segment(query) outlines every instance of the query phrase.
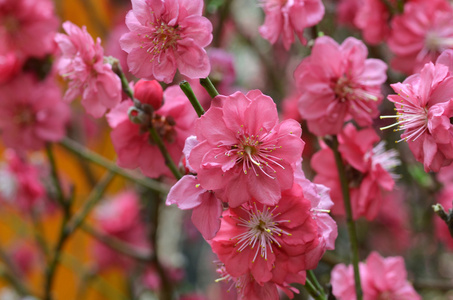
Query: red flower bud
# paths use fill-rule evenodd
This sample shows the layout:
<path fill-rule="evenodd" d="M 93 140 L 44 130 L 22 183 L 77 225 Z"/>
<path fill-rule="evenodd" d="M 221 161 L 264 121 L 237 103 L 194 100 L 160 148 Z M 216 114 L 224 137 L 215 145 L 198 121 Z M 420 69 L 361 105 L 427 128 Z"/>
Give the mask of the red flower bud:
<path fill-rule="evenodd" d="M 152 106 L 156 111 L 162 106 L 163 102 L 163 90 L 160 84 L 155 80 L 148 81 L 144 80 L 139 80 L 134 87 L 134 97 L 144 104 L 148 104 Z"/>

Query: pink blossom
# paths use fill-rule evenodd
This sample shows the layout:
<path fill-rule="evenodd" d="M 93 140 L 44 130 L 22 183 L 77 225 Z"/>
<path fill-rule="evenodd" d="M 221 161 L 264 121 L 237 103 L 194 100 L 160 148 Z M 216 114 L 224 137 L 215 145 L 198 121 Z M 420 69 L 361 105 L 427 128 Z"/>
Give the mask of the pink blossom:
<path fill-rule="evenodd" d="M 323 185 L 313 183 L 308 180 L 300 169 L 300 171 L 296 172 L 296 182 L 302 187 L 304 196 L 307 199 L 311 202 L 311 207 L 310 211 L 314 220 L 316 220 L 319 244 L 313 249 L 307 253 L 306 264 L 307 262 L 307 269 L 315 269 L 318 263 L 324 254 L 326 250 L 335 250 L 335 241 L 338 235 L 337 224 L 328 213 L 334 204 L 329 196 L 330 189 Z"/>
<path fill-rule="evenodd" d="M 448 67 L 439 63 L 435 65 L 428 63 L 423 68 L 419 74 L 415 74 L 409 77 L 402 83 L 391 84 L 391 86 L 398 95 L 388 95 L 389 101 L 395 103 L 396 116 L 381 116 L 381 118 L 396 118 L 397 122 L 381 129 L 398 126 L 398 130 L 403 130 L 400 141 L 407 141 L 408 144 L 417 161 L 423 163 L 426 172 L 430 170 L 437 172 L 443 166 L 449 165 L 453 160 L 453 130 L 450 123 L 450 117 L 453 117 L 453 88 L 453 77 L 450 75 Z"/>
<path fill-rule="evenodd" d="M 434 61 L 443 50 L 453 48 L 453 10 L 449 2 L 445 0 L 436 0 L 434 1 L 415 1 L 409 2 L 404 5 L 404 13 L 394 17 L 391 23 L 392 30 L 388 42 L 390 50 L 395 54 L 395 58 L 391 62 L 393 68 L 408 74 L 418 72 L 427 62 Z"/>
<path fill-rule="evenodd" d="M 0 95 L 2 95 L 2 101 L 0 101 L 0 127 L 2 140 L 6 146 L 19 150 L 41 150 L 44 146 L 45 142 L 52 142 L 59 141 L 65 134 L 65 127 L 68 122 L 70 117 L 69 106 L 61 101 L 61 92 L 59 87 L 51 77 L 43 81 L 39 81 L 30 75 L 25 74 L 15 78 L 7 84 L 0 86 Z"/>
<path fill-rule="evenodd" d="M 126 191 L 117 195 L 99 206 L 96 210 L 96 223 L 102 233 L 116 238 L 134 247 L 139 251 L 149 251 L 149 246 L 147 241 L 145 229 L 143 224 L 140 220 L 140 206 L 139 199 L 136 193 L 132 191 Z M 106 245 L 100 242 L 96 242 L 93 249 L 97 264 L 102 269 L 108 268 L 113 266 L 117 266 L 123 268 L 127 268 L 131 266 L 133 260 L 122 256 Z"/>
<path fill-rule="evenodd" d="M 354 21 L 359 9 L 363 3 L 363 1 L 361 0 L 339 0 L 337 4 L 336 10 L 337 14 L 337 20 L 339 24 L 341 24 L 346 25 L 350 27 L 354 27 L 356 26 L 354 22 Z"/>
<path fill-rule="evenodd" d="M 283 45 L 288 51 L 294 40 L 294 34 L 296 34 L 302 43 L 306 45 L 306 40 L 303 35 L 304 29 L 315 25 L 321 21 L 324 15 L 324 6 L 321 0 L 296 0 L 292 1 L 280 0 L 265 0 L 263 6 L 263 8 L 266 15 L 265 22 L 260 28 L 260 34 L 272 44 L 276 43 L 280 36 L 282 36 Z"/>
<path fill-rule="evenodd" d="M 354 219 L 364 216 L 370 220 L 374 219 L 378 213 L 382 197 L 382 190 L 389 191 L 393 189 L 395 175 L 392 174 L 392 169 L 399 164 L 396 151 L 392 150 L 385 151 L 385 143 L 381 142 L 373 147 L 373 145 L 379 141 L 379 138 L 372 128 L 363 129 L 359 131 L 351 124 L 347 124 L 342 133 L 338 136 L 339 146 L 339 150 L 346 165 L 346 175 L 349 181 L 351 200 Z M 323 144 L 322 149 L 313 156 L 311 164 L 317 174 L 313 181 L 331 187 L 331 196 L 336 205 L 333 208 L 334 213 L 342 215 L 344 212 L 340 182 L 332 150 Z"/>
<path fill-rule="evenodd" d="M 0 53 L 8 53 L 13 52 L 22 57 L 27 57 L 31 56 L 38 57 L 42 57 L 52 52 L 55 47 L 53 39 L 58 26 L 58 20 L 54 12 L 53 1 L 49 0 L 2 0 L 0 3 Z"/>
<path fill-rule="evenodd" d="M 344 122 L 352 118 L 361 126 L 371 125 L 372 119 L 378 115 L 377 107 L 383 97 L 381 93 L 381 85 L 386 79 L 386 64 L 379 59 L 366 59 L 368 52 L 366 46 L 360 41 L 351 37 L 339 45 L 330 37 L 324 36 L 316 39 L 311 55 L 303 60 L 294 73 L 296 84 L 301 93 L 299 104 L 299 111 L 303 119 L 307 120 L 309 130 L 319 136 L 330 134 L 337 134 L 341 131 Z"/>
<path fill-rule="evenodd" d="M 149 134 L 146 129 L 141 129 L 140 125 L 132 123 L 128 117 L 128 109 L 133 106 L 132 101 L 128 100 L 123 102 L 106 115 L 110 126 L 114 129 L 111 133 L 112 142 L 118 157 L 118 165 L 122 167 L 131 169 L 140 168 L 143 174 L 152 178 L 156 178 L 162 175 L 172 177 L 171 173 L 165 164 L 165 160 L 158 148 L 150 138 Z M 164 105 L 154 112 L 151 121 L 153 125 L 161 136 L 172 158 L 175 162 L 179 162 L 181 157 L 185 139 L 190 135 L 193 130 L 193 125 L 197 116 L 192 106 L 177 85 L 166 89 L 164 93 Z"/>
<path fill-rule="evenodd" d="M 17 207 L 21 210 L 28 213 L 35 209 L 41 204 L 46 193 L 43 183 L 40 181 L 39 170 L 27 161 L 25 157 L 11 149 L 5 149 L 4 156 L 7 163 L 7 167 L 1 171 L 0 175 L 1 179 L 0 194 L 4 201 L 8 202 Z"/>
<path fill-rule="evenodd" d="M 60 48 L 62 55 L 58 63 L 59 74 L 69 81 L 69 86 L 64 96 L 64 100 L 71 101 L 80 95 L 82 96 L 82 104 L 87 112 L 96 118 L 103 116 L 107 110 L 116 106 L 121 100 L 121 83 L 119 77 L 113 72 L 110 64 L 104 61 L 104 51 L 100 44 L 101 40 L 98 38 L 95 43 L 93 39 L 88 33 L 85 27 L 80 28 L 68 21 L 62 25 L 67 34 L 56 34 L 55 39 Z"/>
<path fill-rule="evenodd" d="M 244 95 L 240 91 L 228 96 L 218 96 L 214 99 L 210 109 L 200 118 L 196 121 L 195 128 L 198 144 L 192 150 L 188 158 L 190 165 L 195 171 L 200 184 L 207 190 L 218 190 L 218 197 L 233 207 L 237 207 L 253 198 L 264 204 L 272 206 L 278 202 L 281 196 L 281 191 L 291 188 L 294 180 L 293 167 L 301 156 L 304 144 L 301 138 L 301 129 L 299 123 L 293 120 L 288 120 L 278 123 L 277 107 L 271 98 L 262 94 L 258 89 Z"/>
<path fill-rule="evenodd" d="M 373 238 L 367 240 L 370 249 L 374 249 L 384 254 L 389 254 L 402 253 L 410 247 L 411 243 L 408 208 L 405 202 L 404 191 L 403 191 L 397 187 L 391 192 L 387 192 L 383 193 L 382 202 L 379 209 L 378 215 L 368 230 L 369 236 L 373 236 Z M 388 243 L 390 239 L 392 242 Z"/>
<path fill-rule="evenodd" d="M 132 0 L 132 10 L 126 15 L 126 23 L 130 31 L 120 39 L 121 48 L 129 54 L 127 60 L 130 72 L 140 78 L 150 80 L 154 79 L 168 83 L 172 82 L 177 68 L 181 74 L 191 78 L 202 78 L 207 77 L 210 71 L 210 64 L 206 52 L 203 48 L 210 44 L 212 37 L 212 25 L 209 20 L 202 16 L 203 0 L 172 0 L 168 1 L 158 0 L 153 1 L 139 0 Z"/>
<path fill-rule="evenodd" d="M 388 8 L 385 3 L 379 0 L 364 0 L 357 13 L 354 19 L 354 23 L 362 32 L 363 38 L 368 44 L 375 45 L 386 40 L 390 34 L 389 20 L 391 15 Z M 390 5 L 396 1 L 389 0 Z"/>
<path fill-rule="evenodd" d="M 376 252 L 372 252 L 368 257 L 365 263 L 359 264 L 364 300 L 394 299 L 403 300 L 421 300 L 421 298 L 407 280 L 407 273 L 405 267 L 404 261 L 402 257 L 393 257 L 383 258 Z M 356 298 L 352 265 L 346 266 L 343 264 L 338 264 L 332 271 L 331 282 L 334 296 L 339 300 L 355 300 Z"/>
<path fill-rule="evenodd" d="M 20 58 L 13 52 L 10 52 L 6 53 L 0 53 L 0 84 L 3 84 L 7 82 L 12 79 L 19 72 L 21 68 L 23 63 L 21 58 Z"/>
<path fill-rule="evenodd" d="M 236 208 L 230 208 L 224 212 L 221 221 L 221 227 L 215 238 L 210 241 L 213 251 L 225 265 L 226 272 L 234 277 L 239 277 L 250 273 L 257 283 L 261 284 L 271 281 L 281 285 L 287 280 L 288 276 L 295 276 L 318 263 L 310 260 L 305 256 L 319 244 L 317 225 L 310 212 L 311 206 L 310 201 L 304 198 L 303 191 L 297 184 L 291 189 L 282 193 L 282 198 L 277 206 L 267 206 L 252 200 Z"/>
<path fill-rule="evenodd" d="M 222 204 L 212 191 L 205 190 L 200 184 L 195 176 L 189 175 L 184 175 L 171 189 L 167 196 L 166 205 L 176 204 L 181 210 L 193 209 L 192 216 L 192 221 L 197 228 L 202 234 L 204 238 L 208 240 L 214 238 L 220 227 L 220 218 L 222 214 Z"/>
<path fill-rule="evenodd" d="M 15 266 L 18 272 L 21 277 L 25 277 L 29 275 L 33 269 L 34 265 L 38 260 L 37 250 L 32 244 L 25 242 L 21 242 L 13 247 L 11 252 L 11 259 Z"/>

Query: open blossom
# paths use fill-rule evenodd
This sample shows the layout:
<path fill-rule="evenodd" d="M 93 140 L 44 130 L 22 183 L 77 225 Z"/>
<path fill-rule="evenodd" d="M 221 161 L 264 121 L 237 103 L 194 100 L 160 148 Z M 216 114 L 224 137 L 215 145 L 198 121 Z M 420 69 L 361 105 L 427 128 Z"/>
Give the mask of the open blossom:
<path fill-rule="evenodd" d="M 152 178 L 156 178 L 162 175 L 172 176 L 159 149 L 152 140 L 146 128 L 142 129 L 141 125 L 132 123 L 128 116 L 128 111 L 133 105 L 132 101 L 128 100 L 121 103 L 107 114 L 107 119 L 110 126 L 114 129 L 111 133 L 112 142 L 118 157 L 118 165 L 122 167 L 131 169 L 140 168 L 143 174 Z M 157 110 L 153 112 L 151 122 L 163 140 L 173 160 L 177 163 L 181 158 L 185 140 L 192 132 L 193 125 L 196 118 L 196 113 L 184 94 L 177 86 L 173 86 L 166 89 L 164 93 L 164 105 Z"/>
<path fill-rule="evenodd" d="M 306 45 L 306 40 L 303 36 L 304 29 L 314 26 L 321 21 L 324 15 L 324 6 L 321 0 L 295 0 L 291 1 L 281 0 L 265 0 L 263 4 L 263 8 L 266 15 L 265 22 L 260 28 L 260 34 L 272 44 L 276 43 L 280 36 L 282 36 L 283 45 L 288 50 L 294 41 L 294 34 L 296 34 L 302 43 Z"/>
<path fill-rule="evenodd" d="M 293 189 L 283 192 L 281 201 L 276 206 L 268 206 L 257 202 L 253 199 L 237 208 L 230 208 L 224 212 L 220 229 L 215 238 L 209 241 L 213 251 L 224 265 L 227 273 L 234 277 L 240 277 L 247 274 L 251 274 L 256 282 L 262 284 L 270 281 L 282 285 L 288 276 L 295 276 L 318 263 L 306 258 L 307 254 L 319 244 L 317 224 L 310 211 L 311 207 L 310 201 L 304 197 L 302 189 L 299 185 L 294 185 Z"/>
<path fill-rule="evenodd" d="M 132 10 L 126 15 L 126 24 L 130 31 L 122 37 L 120 41 L 122 49 L 128 53 L 127 60 L 130 72 L 139 78 L 154 79 L 168 83 L 172 81 L 178 68 L 181 74 L 191 78 L 202 78 L 207 77 L 210 71 L 210 63 L 206 52 L 203 48 L 210 44 L 212 37 L 212 25 L 209 20 L 202 16 L 203 0 L 159 0 L 155 1 L 139 0 L 132 0 Z"/>
<path fill-rule="evenodd" d="M 58 27 L 58 20 L 55 14 L 52 0 L 2 0 L 0 3 L 0 53 L 6 53 L 13 52 L 22 58 L 32 57 L 42 57 L 47 54 L 52 53 L 55 47 L 53 39 Z"/>
<path fill-rule="evenodd" d="M 363 299 L 368 300 L 393 299 L 404 300 L 421 300 L 421 298 L 407 280 L 407 273 L 405 267 L 404 261 L 402 257 L 393 257 L 383 258 L 376 252 L 372 252 L 368 257 L 365 263 L 360 263 L 359 265 L 363 294 Z M 339 300 L 356 300 L 356 295 L 354 285 L 354 275 L 352 265 L 346 266 L 343 263 L 335 266 L 332 271 L 331 280 L 333 295 Z"/>
<path fill-rule="evenodd" d="M 140 203 L 138 195 L 132 191 L 125 191 L 112 198 L 107 200 L 99 206 L 96 210 L 95 218 L 97 225 L 102 233 L 116 238 L 145 253 L 149 251 L 149 247 L 144 225 L 140 219 Z M 129 267 L 133 262 L 133 260 L 123 256 L 101 242 L 96 242 L 93 248 L 94 256 L 99 267 L 103 269 L 115 266 L 125 268 Z"/>
<path fill-rule="evenodd" d="M 373 147 L 373 145 L 379 141 L 379 138 L 372 128 L 363 129 L 359 131 L 351 124 L 347 124 L 343 132 L 338 135 L 339 147 L 339 151 L 346 165 L 346 175 L 349 179 L 349 185 L 351 197 L 352 208 L 354 219 L 364 216 L 370 220 L 375 219 L 382 201 L 382 190 L 389 191 L 393 189 L 395 176 L 392 173 L 393 168 L 400 164 L 395 150 L 385 150 L 385 143 L 381 142 Z M 335 214 L 344 214 L 344 210 L 340 183 L 338 172 L 331 170 L 336 170 L 336 166 L 332 150 L 325 145 L 322 145 L 322 149 L 313 156 L 311 164 L 317 174 L 315 177 L 314 182 L 323 184 L 331 188 L 331 196 L 336 205 L 332 208 Z"/>
<path fill-rule="evenodd" d="M 276 106 L 271 98 L 262 94 L 258 89 L 244 95 L 240 91 L 228 96 L 218 96 L 214 99 L 210 109 L 200 118 L 196 121 L 195 128 L 198 144 L 191 150 L 188 160 L 202 186 L 208 190 L 219 190 L 219 198 L 233 207 L 237 207 L 253 198 L 260 203 L 273 206 L 280 200 L 282 191 L 292 187 L 294 179 L 293 168 L 301 156 L 304 144 L 301 138 L 301 129 L 300 124 L 293 120 L 287 120 L 279 123 Z"/>
<path fill-rule="evenodd" d="M 0 86 L 0 93 L 1 97 L 0 106 L 0 123 L 1 137 L 5 146 L 20 150 L 39 150 L 43 148 L 46 142 L 50 142 L 59 141 L 65 135 L 65 127 L 68 122 L 70 117 L 70 113 L 68 105 L 61 101 L 61 92 L 59 86 L 54 82 L 54 78 L 50 77 L 43 81 L 39 81 L 31 75 L 25 74 L 18 77 L 4 85 Z"/>
<path fill-rule="evenodd" d="M 398 130 L 404 131 L 401 135 L 401 141 L 406 140 L 417 161 L 423 163 L 425 170 L 437 172 L 443 166 L 449 165 L 453 160 L 453 129 L 451 128 L 450 119 L 453 115 L 453 78 L 450 74 L 449 67 L 440 63 L 433 64 L 428 62 L 419 73 L 409 77 L 402 83 L 391 84 L 391 86 L 398 95 L 389 95 L 388 99 L 395 104 L 396 116 L 381 116 L 381 118 L 396 118 L 397 122 L 381 129 L 398 126 Z M 448 64 L 448 53 L 453 53 L 448 51 L 439 59 Z"/>
<path fill-rule="evenodd" d="M 63 100 L 70 101 L 81 95 L 82 97 L 82 104 L 87 112 L 96 118 L 103 116 L 107 110 L 116 106 L 121 100 L 121 83 L 119 77 L 113 72 L 110 64 L 104 61 L 104 52 L 99 38 L 94 42 L 93 38 L 89 35 L 85 27 L 80 28 L 72 23 L 68 21 L 62 25 L 67 34 L 56 34 L 55 39 L 59 46 L 63 56 L 59 59 L 58 68 L 60 75 L 70 82 Z"/>
<path fill-rule="evenodd" d="M 385 82 L 387 65 L 382 61 L 377 59 L 367 59 L 368 52 L 366 46 L 360 41 L 352 37 L 348 38 L 339 46 L 331 37 L 324 36 L 316 39 L 311 55 L 303 60 L 294 73 L 296 84 L 301 93 L 299 104 L 299 111 L 303 119 L 307 120 L 309 130 L 319 136 L 330 134 L 336 134 L 341 131 L 344 122 L 352 118 L 361 126 L 371 125 L 372 119 L 378 115 L 377 107 L 383 97 L 381 93 L 381 84 Z"/>
<path fill-rule="evenodd" d="M 444 0 L 436 0 L 434 1 L 412 1 L 405 4 L 403 14 L 395 16 L 391 23 L 391 34 L 388 40 L 388 44 L 391 51 L 395 54 L 395 58 L 391 62 L 392 67 L 408 74 L 419 71 L 426 63 L 435 61 L 442 51 L 453 48 L 453 9 L 448 1 Z"/>

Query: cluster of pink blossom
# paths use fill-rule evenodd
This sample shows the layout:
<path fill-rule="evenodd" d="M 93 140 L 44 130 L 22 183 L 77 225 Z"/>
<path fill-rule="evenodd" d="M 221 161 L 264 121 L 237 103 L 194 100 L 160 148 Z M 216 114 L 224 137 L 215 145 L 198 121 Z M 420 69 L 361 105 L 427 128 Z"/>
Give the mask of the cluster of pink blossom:
<path fill-rule="evenodd" d="M 396 116 L 381 116 L 381 118 L 396 118 L 397 123 L 383 128 L 398 126 L 398 130 L 405 130 L 401 135 L 401 141 L 406 140 L 417 161 L 423 163 L 426 172 L 430 170 L 437 172 L 444 166 L 450 165 L 453 161 L 453 129 L 449 120 L 453 115 L 453 92 L 451 88 L 453 81 L 453 50 L 445 50 L 437 60 L 435 64 L 429 62 L 422 68 L 420 72 L 409 77 L 402 83 L 398 83 L 390 85 L 398 95 L 389 95 L 388 99 L 395 104 Z"/>
<path fill-rule="evenodd" d="M 451 4 L 446 0 L 437 0 L 433 1 L 423 0 L 415 0 L 405 1 L 403 6 L 399 1 L 359 0 L 340 0 L 338 18 L 341 23 L 351 25 L 361 30 L 364 40 L 370 44 L 376 45 L 382 42 L 387 42 L 395 57 L 391 60 L 391 66 L 396 70 L 409 74 L 420 71 L 424 64 L 437 58 L 442 51 L 453 48 L 452 38 L 453 38 L 452 22 L 453 10 Z"/>
<path fill-rule="evenodd" d="M 392 174 L 393 168 L 400 164 L 395 150 L 385 150 L 385 142 L 379 142 L 379 138 L 372 128 L 363 129 L 358 131 L 352 124 L 348 124 L 338 136 L 339 145 L 338 149 L 346 167 L 346 175 L 349 181 L 349 186 L 353 215 L 355 219 L 364 216 L 370 220 L 375 218 L 380 208 L 384 191 L 391 191 L 394 186 L 394 181 L 395 175 Z M 341 186 L 338 173 L 330 171 L 335 168 L 335 161 L 333 151 L 323 143 L 322 149 L 313 156 L 311 163 L 312 167 L 317 173 L 314 179 L 315 182 L 323 184 L 331 188 L 331 196 L 336 205 L 333 209 L 334 213 L 344 215 Z"/>
<path fill-rule="evenodd" d="M 279 123 L 275 104 L 271 98 L 256 90 L 245 94 L 237 92 L 229 96 L 218 96 L 212 100 L 211 108 L 195 123 L 195 136 L 187 139 L 184 151 L 188 169 L 196 175 L 186 175 L 172 188 L 167 198 L 167 204 L 175 204 L 182 209 L 193 209 L 192 220 L 221 260 L 227 280 L 233 280 L 243 298 L 258 297 L 263 290 L 246 286 L 265 285 L 269 293 L 277 295 L 277 286 L 292 295 L 289 283 L 305 283 L 305 270 L 314 269 L 326 249 L 333 249 L 336 236 L 336 224 L 326 213 L 332 204 L 324 187 L 312 184 L 301 175 L 300 162 L 304 143 L 301 138 L 300 124 L 291 119 Z M 228 209 L 222 212 L 222 205 L 228 205 Z"/>
<path fill-rule="evenodd" d="M 364 293 L 364 299 L 370 300 L 389 299 L 412 300 L 420 300 L 421 298 L 416 292 L 412 286 L 407 280 L 407 273 L 405 268 L 404 261 L 401 257 L 393 257 L 383 258 L 377 253 L 373 251 L 368 257 L 365 263 L 360 263 L 360 272 Z M 353 300 L 357 299 L 354 287 L 354 279 L 352 266 L 345 266 L 343 263 L 335 266 L 332 271 L 331 282 L 334 296 L 339 300 Z"/>

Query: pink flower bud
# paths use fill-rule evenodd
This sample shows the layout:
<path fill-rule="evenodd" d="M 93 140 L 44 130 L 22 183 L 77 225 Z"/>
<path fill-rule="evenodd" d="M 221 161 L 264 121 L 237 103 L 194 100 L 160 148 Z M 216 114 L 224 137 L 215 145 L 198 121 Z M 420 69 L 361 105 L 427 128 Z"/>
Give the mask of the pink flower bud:
<path fill-rule="evenodd" d="M 146 80 L 140 80 L 135 84 L 134 91 L 134 97 L 137 98 L 140 102 L 148 104 L 152 106 L 156 111 L 162 106 L 163 102 L 163 90 L 160 84 L 155 80 L 148 81 Z"/>

